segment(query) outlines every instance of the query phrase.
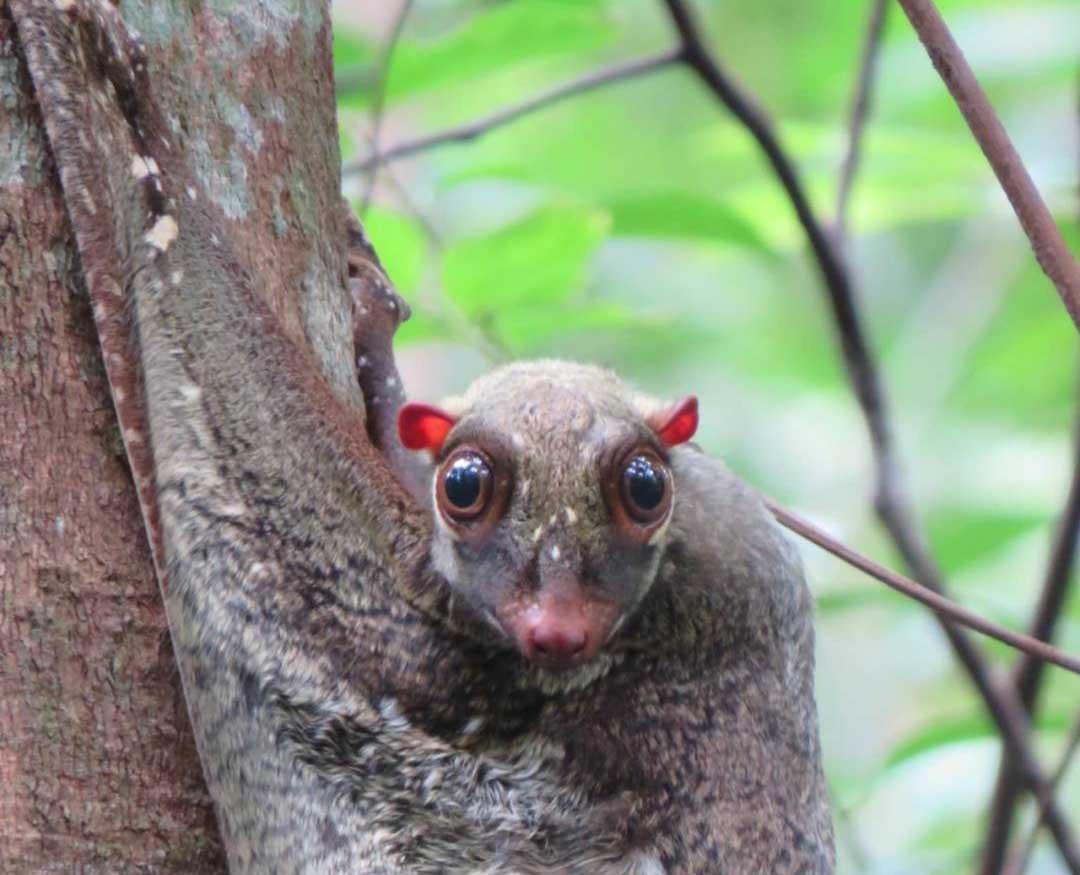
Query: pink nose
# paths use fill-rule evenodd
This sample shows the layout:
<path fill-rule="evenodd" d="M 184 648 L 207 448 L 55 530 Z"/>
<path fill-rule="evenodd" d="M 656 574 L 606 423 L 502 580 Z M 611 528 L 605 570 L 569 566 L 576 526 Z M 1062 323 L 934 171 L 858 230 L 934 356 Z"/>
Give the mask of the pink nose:
<path fill-rule="evenodd" d="M 565 617 L 542 615 L 529 627 L 526 636 L 526 656 L 531 660 L 554 667 L 565 667 L 574 663 L 585 653 L 588 642 L 588 634 L 584 621 Z"/>

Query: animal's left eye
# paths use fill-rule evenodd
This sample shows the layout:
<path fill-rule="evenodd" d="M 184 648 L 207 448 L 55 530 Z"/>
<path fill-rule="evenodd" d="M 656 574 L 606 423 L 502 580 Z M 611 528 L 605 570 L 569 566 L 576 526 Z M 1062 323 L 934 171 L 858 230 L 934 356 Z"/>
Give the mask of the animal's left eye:
<path fill-rule="evenodd" d="M 620 493 L 624 507 L 630 516 L 640 524 L 647 525 L 660 521 L 669 510 L 671 501 L 671 488 L 670 479 L 664 465 L 655 457 L 641 453 L 631 457 L 624 463 L 620 480 Z"/>

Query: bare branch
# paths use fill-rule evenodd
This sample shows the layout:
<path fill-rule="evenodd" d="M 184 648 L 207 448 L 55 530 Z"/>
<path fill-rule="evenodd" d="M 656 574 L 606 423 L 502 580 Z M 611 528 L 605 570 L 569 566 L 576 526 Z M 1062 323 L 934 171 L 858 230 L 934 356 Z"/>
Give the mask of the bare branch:
<path fill-rule="evenodd" d="M 1076 562 L 1077 540 L 1080 535 L 1080 410 L 1074 428 L 1074 454 L 1072 478 L 1051 551 L 1039 599 L 1030 627 L 1030 634 L 1042 640 L 1051 640 L 1068 591 Z M 980 875 L 999 875 L 1004 869 L 1015 818 L 1016 805 L 1022 786 L 1015 767 L 1004 750 L 991 803 Z M 1022 703 L 1029 714 L 1033 713 L 1043 677 L 1042 663 L 1022 656 L 1014 667 L 1013 678 Z"/>
<path fill-rule="evenodd" d="M 680 52 L 675 49 L 602 68 L 468 123 L 452 127 L 412 140 L 393 145 L 381 153 L 376 153 L 346 164 L 342 171 L 345 176 L 373 171 L 379 166 L 450 143 L 468 142 L 533 112 L 540 110 L 563 100 L 613 83 L 630 80 L 666 67 L 680 60 Z"/>
<path fill-rule="evenodd" d="M 786 193 L 806 234 L 824 282 L 846 368 L 869 431 L 876 464 L 877 482 L 875 504 L 888 525 L 908 516 L 894 509 L 902 504 L 896 481 L 896 468 L 891 431 L 887 418 L 884 393 L 877 370 L 871 358 L 855 300 L 850 275 L 838 252 L 811 208 L 794 166 L 778 141 L 770 119 L 718 64 L 702 42 L 684 0 L 664 0 L 683 44 L 684 59 L 704 83 L 746 128 L 759 145 Z"/>
<path fill-rule="evenodd" d="M 1037 817 L 1021 848 L 1009 866 L 1009 875 L 1023 875 L 1028 866 L 1039 834 L 1045 823 L 1046 809 L 1046 799 L 1040 799 Z M 1072 729 L 1059 765 L 1051 781 L 1051 791 L 1055 795 L 1080 748 L 1080 715 L 1078 715 Z"/>
<path fill-rule="evenodd" d="M 371 148 L 374 155 L 379 153 L 387 89 L 390 70 L 397 45 L 403 32 L 405 23 L 411 11 L 414 0 L 403 0 L 393 23 L 380 66 L 379 81 L 372 110 L 372 129 L 370 139 Z M 366 213 L 377 182 L 378 174 L 378 167 L 374 167 L 369 175 L 361 202 L 361 216 Z"/>
<path fill-rule="evenodd" d="M 1078 452 L 1068 497 L 1058 530 L 1043 586 L 1029 633 L 1040 640 L 1051 640 L 1071 582 L 1076 553 L 1077 538 L 1080 534 L 1080 450 Z M 989 816 L 981 868 L 982 875 L 996 875 L 1002 871 L 1012 831 L 1016 804 L 1023 783 L 1007 754 L 1004 750 Z M 1022 703 L 1029 715 L 1034 712 L 1043 674 L 1043 663 L 1026 654 L 1017 661 L 1012 677 Z"/>
<path fill-rule="evenodd" d="M 373 65 L 355 65 L 340 72 L 335 71 L 335 92 L 338 100 L 355 92 L 371 88 L 377 80 L 377 71 Z"/>
<path fill-rule="evenodd" d="M 764 501 L 768 509 L 781 524 L 847 563 L 903 594 L 925 605 L 938 614 L 1014 648 L 1035 659 L 1052 663 L 1080 675 L 1080 657 L 1065 652 L 1033 637 L 1007 629 L 959 605 L 931 589 L 883 566 L 833 538 L 810 522 L 766 497 Z"/>
<path fill-rule="evenodd" d="M 890 0 L 872 0 L 871 12 L 866 27 L 861 53 L 859 70 L 849 116 L 847 149 L 841 166 L 833 228 L 835 238 L 842 241 L 846 235 L 847 210 L 852 184 L 860 162 L 863 135 L 871 107 L 871 99 L 878 57 L 886 22 Z"/>
<path fill-rule="evenodd" d="M 931 0 L 899 0 L 908 17 L 986 157 L 1011 203 L 1030 242 L 1039 265 L 1054 284 L 1074 323 L 1080 328 L 1080 265 L 1070 251 L 1015 148 L 958 46 Z"/>

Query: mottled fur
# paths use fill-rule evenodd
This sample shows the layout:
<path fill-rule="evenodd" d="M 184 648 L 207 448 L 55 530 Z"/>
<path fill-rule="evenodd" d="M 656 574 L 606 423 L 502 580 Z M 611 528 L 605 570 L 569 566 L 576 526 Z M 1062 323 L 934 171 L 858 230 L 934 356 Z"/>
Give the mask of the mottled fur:
<path fill-rule="evenodd" d="M 664 875 L 830 873 L 831 835 L 820 765 L 813 693 L 811 607 L 797 559 L 751 490 L 694 448 L 674 449 L 675 513 L 638 606 L 595 669 L 571 679 L 524 667 L 518 654 L 478 623 L 430 561 L 433 534 L 430 515 L 401 485 L 366 432 L 364 417 L 332 392 L 310 356 L 287 339 L 215 231 L 222 224 L 173 148 L 145 80 L 139 46 L 127 37 L 112 6 L 98 0 L 12 0 L 95 301 L 115 308 L 119 278 L 132 310 L 161 525 L 166 608 L 201 755 L 233 872 Z M 544 523 L 536 550 L 562 544 L 569 555 L 588 555 L 602 509 L 588 478 L 587 432 L 566 439 L 583 417 L 602 428 L 641 428 L 639 404 L 614 378 L 599 371 L 547 364 L 499 372 L 478 388 L 498 426 L 519 422 L 517 488 L 528 479 L 532 496 L 514 505 L 522 526 Z"/>

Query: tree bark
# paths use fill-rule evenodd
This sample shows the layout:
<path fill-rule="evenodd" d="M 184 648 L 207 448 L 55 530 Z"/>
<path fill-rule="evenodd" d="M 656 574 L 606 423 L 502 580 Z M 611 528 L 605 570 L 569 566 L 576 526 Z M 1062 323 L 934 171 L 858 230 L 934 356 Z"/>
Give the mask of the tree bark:
<path fill-rule="evenodd" d="M 76 250 L 31 87 L 6 3 L 0 0 L 0 694 L 0 872 L 214 872 L 224 868 L 217 831 L 193 743 L 138 504 L 121 443 Z M 348 297 L 325 299 L 325 289 L 345 286 L 326 279 L 344 275 L 328 6 L 273 0 L 243 3 L 133 0 L 121 4 L 125 20 L 146 38 L 155 92 L 206 193 L 227 218 L 221 232 L 247 271 L 262 273 L 272 308 L 294 340 L 310 345 L 335 388 L 353 390 Z"/>

